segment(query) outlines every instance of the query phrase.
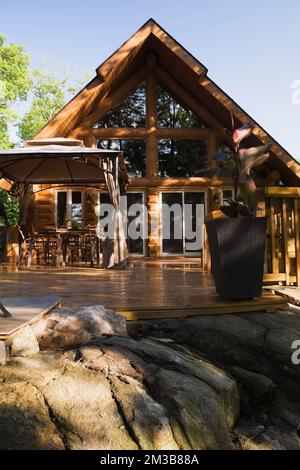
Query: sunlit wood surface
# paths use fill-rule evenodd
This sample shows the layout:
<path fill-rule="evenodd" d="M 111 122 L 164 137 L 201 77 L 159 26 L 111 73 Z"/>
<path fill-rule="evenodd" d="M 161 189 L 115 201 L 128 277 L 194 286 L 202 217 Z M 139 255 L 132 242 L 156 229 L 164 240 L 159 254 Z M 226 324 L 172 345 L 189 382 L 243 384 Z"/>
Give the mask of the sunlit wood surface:
<path fill-rule="evenodd" d="M 175 317 L 206 314 L 216 314 L 240 312 L 271 310 L 284 307 L 285 303 L 283 299 L 268 292 L 264 293 L 262 298 L 248 301 L 223 301 L 216 295 L 212 277 L 203 271 L 195 261 L 161 261 L 155 260 L 151 262 L 136 261 L 133 267 L 121 271 L 84 268 L 34 268 L 29 271 L 25 270 L 16 271 L 9 268 L 2 268 L 0 275 L 0 294 L 2 299 L 7 298 L 31 297 L 35 299 L 51 295 L 62 300 L 62 307 L 67 308 L 75 308 L 99 304 L 103 305 L 125 315 L 128 320 L 152 318 Z M 9 319 L 0 318 L 0 331 L 8 327 Z M 22 314 L 22 322 L 26 318 Z"/>

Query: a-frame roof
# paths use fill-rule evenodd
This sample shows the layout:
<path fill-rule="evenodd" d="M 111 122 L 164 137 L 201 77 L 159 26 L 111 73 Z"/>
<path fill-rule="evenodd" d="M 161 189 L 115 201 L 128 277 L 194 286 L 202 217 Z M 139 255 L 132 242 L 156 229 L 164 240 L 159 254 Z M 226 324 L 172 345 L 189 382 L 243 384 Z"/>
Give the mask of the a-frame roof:
<path fill-rule="evenodd" d="M 110 93 L 118 89 L 122 83 L 133 81 L 134 76 L 141 81 L 146 60 L 147 55 L 151 52 L 155 54 L 160 72 L 160 79 L 168 89 L 176 82 L 179 88 L 188 94 L 191 102 L 198 102 L 203 113 L 211 116 L 211 122 L 225 131 L 230 131 L 232 127 L 232 115 L 237 126 L 247 122 L 254 126 L 253 136 L 248 140 L 248 145 L 259 145 L 263 143 L 272 143 L 271 156 L 269 162 L 270 166 L 279 170 L 286 185 L 295 186 L 300 185 L 300 165 L 293 157 L 232 99 L 207 76 L 207 69 L 180 44 L 151 18 L 127 41 L 104 62 L 96 70 L 96 76 L 51 120 L 39 131 L 35 138 L 66 137 L 74 134 L 75 130 L 89 123 L 90 127 L 94 124 L 93 119 L 96 110 L 101 109 L 102 103 L 110 104 Z M 176 97 L 176 91 L 173 87 L 170 91 L 180 102 L 180 97 Z"/>

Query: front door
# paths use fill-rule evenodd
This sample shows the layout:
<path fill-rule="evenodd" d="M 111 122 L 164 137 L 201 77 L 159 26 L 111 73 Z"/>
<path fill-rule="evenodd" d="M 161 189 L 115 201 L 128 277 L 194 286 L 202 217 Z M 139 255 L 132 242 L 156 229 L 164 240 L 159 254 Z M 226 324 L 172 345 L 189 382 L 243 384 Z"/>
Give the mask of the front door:
<path fill-rule="evenodd" d="M 203 242 L 202 235 L 204 221 L 205 201 L 205 192 L 162 192 L 161 197 L 162 208 L 161 211 L 161 250 L 163 255 L 176 255 L 197 256 L 201 255 Z"/>

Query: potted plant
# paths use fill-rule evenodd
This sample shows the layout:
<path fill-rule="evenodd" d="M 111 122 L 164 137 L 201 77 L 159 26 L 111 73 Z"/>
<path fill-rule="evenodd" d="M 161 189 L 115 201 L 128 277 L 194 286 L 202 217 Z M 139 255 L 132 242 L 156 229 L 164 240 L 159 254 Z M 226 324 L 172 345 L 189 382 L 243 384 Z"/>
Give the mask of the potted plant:
<path fill-rule="evenodd" d="M 263 217 L 257 217 L 257 206 L 262 197 L 261 193 L 256 187 L 252 174 L 252 169 L 266 161 L 269 157 L 269 152 L 271 145 L 263 145 L 259 147 L 241 148 L 241 142 L 252 133 L 252 126 L 244 125 L 233 132 L 233 150 L 227 148 L 215 153 L 215 157 L 220 162 L 219 169 L 213 170 L 227 176 L 231 175 L 233 182 L 233 197 L 228 206 L 223 206 L 219 209 L 227 217 L 205 221 L 211 257 L 212 271 L 214 276 L 217 293 L 224 299 L 230 299 L 243 300 L 261 296 L 263 276 L 267 219 Z"/>

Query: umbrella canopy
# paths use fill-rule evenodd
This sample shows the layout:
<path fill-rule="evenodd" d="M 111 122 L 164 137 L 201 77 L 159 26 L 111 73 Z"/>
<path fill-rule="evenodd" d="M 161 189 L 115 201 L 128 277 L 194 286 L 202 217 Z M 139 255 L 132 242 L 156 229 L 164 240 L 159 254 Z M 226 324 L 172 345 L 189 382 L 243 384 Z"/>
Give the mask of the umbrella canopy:
<path fill-rule="evenodd" d="M 29 141 L 25 142 L 23 147 L 14 149 L 0 151 L 0 171 L 3 177 L 16 181 L 29 184 L 56 184 L 97 183 L 105 181 L 105 177 L 104 173 L 108 171 L 104 164 L 108 159 L 115 161 L 114 170 L 123 181 L 127 183 L 127 173 L 122 154 L 119 152 L 85 147 L 80 140 L 59 138 L 39 141 Z"/>
<path fill-rule="evenodd" d="M 120 195 L 126 191 L 128 180 L 126 167 L 122 152 L 111 151 L 85 147 L 81 140 L 60 138 L 53 139 L 28 141 L 24 143 L 22 148 L 0 151 L 0 175 L 6 179 L 22 183 L 27 187 L 27 197 L 28 195 L 28 185 L 35 184 L 78 184 L 97 183 L 105 181 L 115 214 L 114 235 L 113 239 L 103 246 L 103 267 L 116 268 L 125 266 L 128 261 L 128 252 L 126 238 L 123 223 L 123 218 L 120 208 Z M 28 202 L 28 196 L 25 203 L 24 208 Z"/>

